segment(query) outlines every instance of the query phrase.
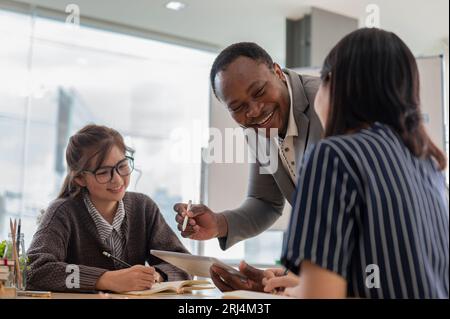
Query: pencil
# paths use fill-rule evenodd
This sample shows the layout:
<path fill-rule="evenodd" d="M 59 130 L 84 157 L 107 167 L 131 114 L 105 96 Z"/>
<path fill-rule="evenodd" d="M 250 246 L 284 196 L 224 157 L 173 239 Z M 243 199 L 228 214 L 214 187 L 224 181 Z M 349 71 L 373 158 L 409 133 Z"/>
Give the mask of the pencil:
<path fill-rule="evenodd" d="M 120 259 L 116 257 L 105 251 L 103 251 L 102 254 L 107 257 L 112 259 L 117 262 L 126 267 L 132 267 L 131 265 L 124 261 L 123 261 Z"/>
<path fill-rule="evenodd" d="M 182 227 L 182 231 L 186 231 L 185 230 L 187 226 L 188 220 L 188 218 L 187 213 L 184 219 Z M 189 200 L 187 206 L 186 212 L 187 210 L 187 212 L 191 210 L 192 202 L 193 201 Z"/>
<path fill-rule="evenodd" d="M 20 241 L 21 225 L 21 218 L 19 218 L 18 229 L 17 228 L 16 244 L 17 242 L 16 246 L 17 254 L 19 254 L 20 246 Z"/>

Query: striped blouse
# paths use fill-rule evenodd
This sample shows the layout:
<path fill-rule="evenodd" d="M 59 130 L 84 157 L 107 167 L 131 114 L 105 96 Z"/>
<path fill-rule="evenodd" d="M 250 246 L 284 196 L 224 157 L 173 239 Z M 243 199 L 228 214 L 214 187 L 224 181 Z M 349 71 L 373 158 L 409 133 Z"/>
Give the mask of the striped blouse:
<path fill-rule="evenodd" d="M 110 250 L 109 253 L 118 258 L 123 259 L 123 252 L 125 248 L 125 238 L 124 233 L 127 231 L 123 229 L 127 227 L 126 219 L 126 215 L 123 202 L 121 199 L 119 202 L 112 224 L 109 224 L 98 211 L 90 199 L 88 194 L 84 191 L 83 195 L 83 199 L 86 207 L 96 226 L 100 238 Z M 116 268 L 123 268 L 122 265 L 114 261 Z"/>
<path fill-rule="evenodd" d="M 345 278 L 348 285 L 348 296 L 368 298 L 449 298 L 449 214 L 444 177 L 432 159 L 420 159 L 412 155 L 397 134 L 386 125 L 376 123 L 371 127 L 352 135 L 336 136 L 322 140 L 305 155 L 303 164 L 300 168 L 298 187 L 290 224 L 284 243 L 282 258 L 283 265 L 298 274 L 302 260 L 308 260 Z"/>

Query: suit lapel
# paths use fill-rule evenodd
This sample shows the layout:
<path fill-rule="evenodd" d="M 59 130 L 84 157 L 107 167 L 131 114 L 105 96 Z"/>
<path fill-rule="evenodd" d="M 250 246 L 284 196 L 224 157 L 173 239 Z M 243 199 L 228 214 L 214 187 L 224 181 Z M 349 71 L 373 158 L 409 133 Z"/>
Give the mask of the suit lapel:
<path fill-rule="evenodd" d="M 279 155 L 278 158 L 278 167 L 277 171 L 273 175 L 274 179 L 278 186 L 281 191 L 290 204 L 292 204 L 292 197 L 294 193 L 295 189 L 295 185 L 287 171 L 285 170 L 281 159 Z"/>
<path fill-rule="evenodd" d="M 295 156 L 296 160 L 297 167 L 300 163 L 303 157 L 306 147 L 306 143 L 309 132 L 309 128 L 310 122 L 308 118 L 304 113 L 298 115 L 298 118 L 296 118 L 296 122 L 298 126 L 298 128 L 299 136 L 295 137 L 294 138 L 294 145 L 296 152 Z"/>
<path fill-rule="evenodd" d="M 298 131 L 298 136 L 294 138 L 294 145 L 296 152 L 296 162 L 298 166 L 303 158 L 304 151 L 305 153 L 306 143 L 308 139 L 310 121 L 308 117 L 305 113 L 309 109 L 310 104 L 304 90 L 303 84 L 300 79 L 299 75 L 291 70 L 286 69 L 282 71 L 284 71 L 288 78 L 291 84 L 292 93 L 293 97 L 293 110 L 295 121 L 297 125 Z"/>
<path fill-rule="evenodd" d="M 295 188 L 295 186 L 291 179 L 290 175 L 284 168 L 281 157 L 280 158 L 278 147 L 274 139 L 272 138 L 267 138 L 260 135 L 256 135 L 256 141 L 255 138 L 247 139 L 247 141 L 250 150 L 255 158 L 259 163 L 261 169 L 265 171 L 266 174 L 272 174 L 272 175 L 280 190 L 286 198 L 290 201 Z M 277 161 L 277 166 L 274 172 L 272 166 L 268 163 L 273 164 L 274 161 Z M 269 154 L 267 154 L 267 145 L 270 149 Z M 266 144 L 268 141 L 269 145 Z"/>
<path fill-rule="evenodd" d="M 293 112 L 298 131 L 298 136 L 293 139 L 296 155 L 296 163 L 299 165 L 303 157 L 308 139 L 310 130 L 310 119 L 306 113 L 310 105 L 307 97 L 304 91 L 304 86 L 297 73 L 287 69 L 283 70 L 291 84 L 293 99 Z M 275 141 L 270 139 L 271 148 L 275 146 L 277 150 L 278 162 L 278 168 L 272 175 L 280 190 L 291 205 L 293 204 L 292 202 L 296 187 L 289 174 L 284 168 L 283 164 L 278 152 L 278 147 L 274 145 Z M 253 143 L 249 143 L 250 149 L 256 150 L 255 149 Z"/>

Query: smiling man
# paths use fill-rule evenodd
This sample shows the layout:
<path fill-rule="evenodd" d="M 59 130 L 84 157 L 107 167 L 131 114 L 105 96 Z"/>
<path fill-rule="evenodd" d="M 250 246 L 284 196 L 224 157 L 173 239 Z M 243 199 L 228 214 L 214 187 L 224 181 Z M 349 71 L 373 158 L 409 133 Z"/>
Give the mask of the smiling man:
<path fill-rule="evenodd" d="M 218 213 L 213 212 L 205 205 L 193 205 L 188 215 L 190 217 L 188 225 L 181 235 L 195 240 L 205 240 L 217 237 L 222 249 L 226 249 L 240 241 L 257 235 L 267 229 L 281 216 L 285 200 L 292 204 L 297 178 L 296 167 L 301 161 L 306 148 L 319 140 L 322 134 L 322 127 L 314 109 L 313 103 L 320 83 L 319 78 L 301 75 L 291 70 L 282 70 L 278 64 L 274 63 L 268 53 L 257 44 L 244 42 L 231 45 L 220 53 L 213 64 L 210 75 L 211 84 L 215 95 L 228 109 L 234 120 L 243 128 L 266 129 L 266 137 L 271 145 L 277 149 L 279 165 L 276 171 L 271 174 L 261 173 L 262 165 L 258 162 L 251 164 L 247 198 L 239 208 Z M 179 203 L 174 208 L 178 213 L 176 218 L 181 231 L 187 204 Z M 270 135 L 270 129 L 277 129 L 279 133 L 274 136 Z M 249 143 L 250 149 L 255 150 L 256 146 Z"/>

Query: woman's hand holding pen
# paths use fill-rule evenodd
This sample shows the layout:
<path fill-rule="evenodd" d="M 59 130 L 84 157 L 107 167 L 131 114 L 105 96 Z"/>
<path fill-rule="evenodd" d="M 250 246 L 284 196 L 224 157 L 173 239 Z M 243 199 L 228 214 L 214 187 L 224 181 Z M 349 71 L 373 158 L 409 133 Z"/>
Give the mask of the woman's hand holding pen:
<path fill-rule="evenodd" d="M 179 203 L 174 206 L 174 210 L 178 213 L 175 218 L 178 224 L 178 230 L 180 230 L 182 236 L 197 240 L 205 240 L 217 237 L 225 237 L 228 231 L 226 221 L 223 215 L 212 212 L 207 206 L 199 204 L 197 205 L 192 205 L 189 211 L 187 209 L 187 204 Z M 185 229 L 183 231 L 183 224 L 185 216 L 189 218 Z"/>
<path fill-rule="evenodd" d="M 97 281 L 95 289 L 100 290 L 107 290 L 115 292 L 123 292 L 150 289 L 154 283 L 161 281 L 161 277 L 154 267 L 150 267 L 141 265 L 136 265 L 129 268 L 118 270 L 105 272 Z"/>
<path fill-rule="evenodd" d="M 291 273 L 286 273 L 285 269 L 281 268 L 272 268 L 264 270 L 264 278 L 262 282 L 264 286 L 264 292 L 280 294 L 283 294 L 285 288 L 297 286 L 301 277 L 295 275 Z"/>

